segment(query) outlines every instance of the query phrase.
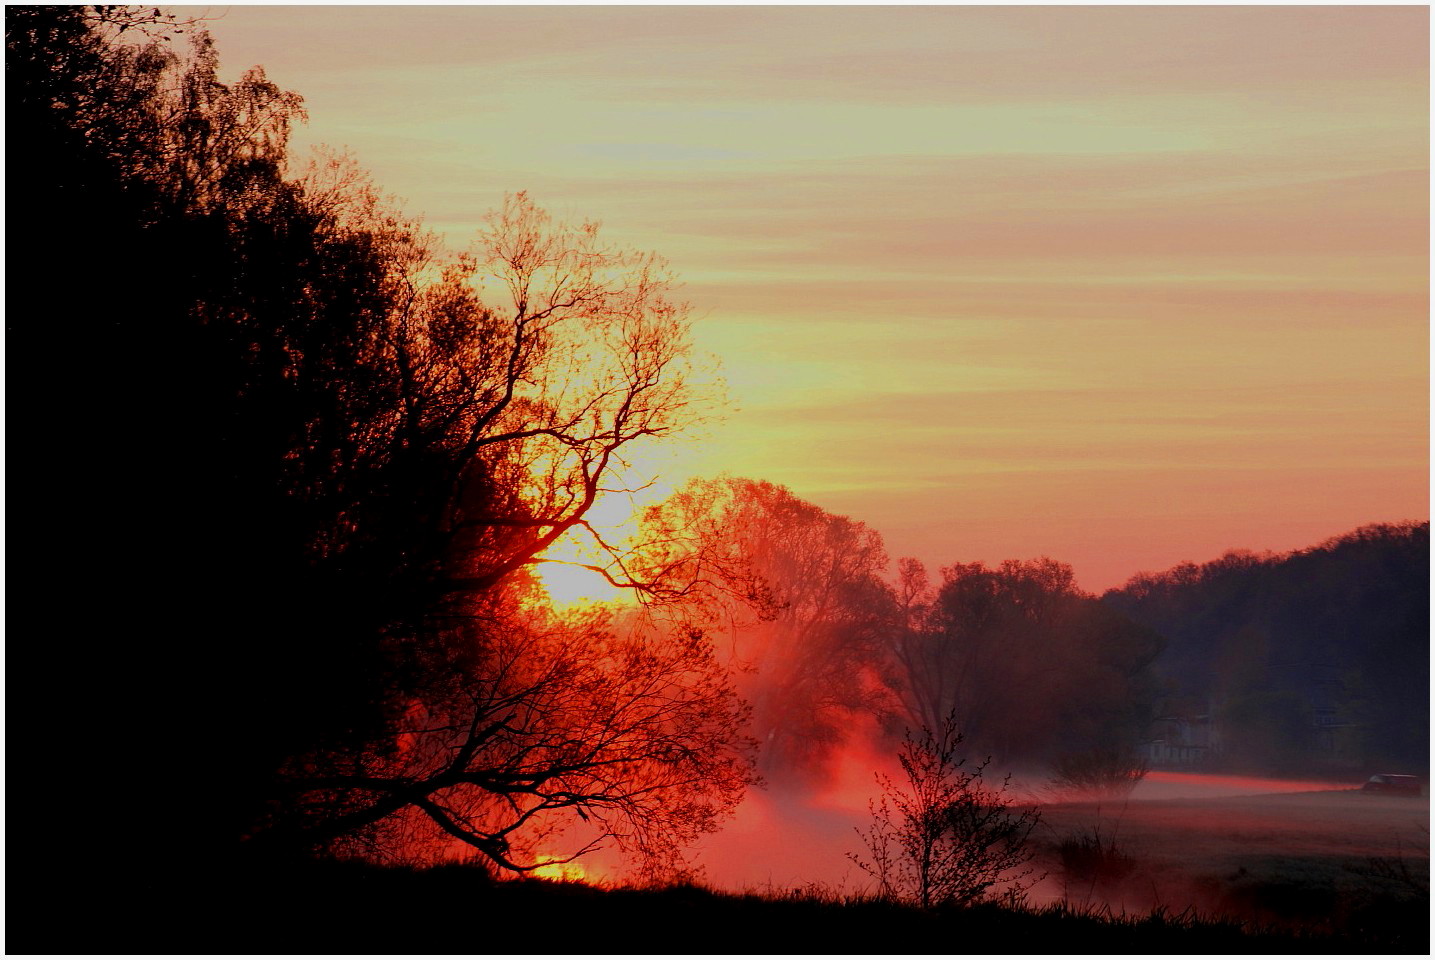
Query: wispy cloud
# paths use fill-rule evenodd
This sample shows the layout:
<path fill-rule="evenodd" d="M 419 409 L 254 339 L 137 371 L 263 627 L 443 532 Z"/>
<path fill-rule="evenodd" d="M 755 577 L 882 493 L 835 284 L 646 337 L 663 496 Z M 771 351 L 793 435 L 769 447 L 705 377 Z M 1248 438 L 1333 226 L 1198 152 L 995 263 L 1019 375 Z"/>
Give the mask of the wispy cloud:
<path fill-rule="evenodd" d="M 379 181 L 459 246 L 506 190 L 526 189 L 556 211 L 600 218 L 611 237 L 666 254 L 686 280 L 700 348 L 722 356 L 740 409 L 689 464 L 773 479 L 882 529 L 896 554 L 919 553 L 934 563 L 1044 552 L 1073 562 L 1086 585 L 1101 588 L 1142 566 L 1204 557 L 1229 545 L 1293 547 L 1360 523 L 1428 512 L 1429 10 L 1422 7 L 235 7 L 212 26 L 227 64 L 265 63 L 275 81 L 305 94 L 313 120 L 300 141 L 350 144 Z"/>

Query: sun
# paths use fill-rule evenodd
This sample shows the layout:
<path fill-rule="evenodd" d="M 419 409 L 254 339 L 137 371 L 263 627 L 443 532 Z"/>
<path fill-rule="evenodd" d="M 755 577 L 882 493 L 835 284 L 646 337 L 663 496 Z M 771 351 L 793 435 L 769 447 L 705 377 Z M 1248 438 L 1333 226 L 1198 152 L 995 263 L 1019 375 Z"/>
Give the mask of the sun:
<path fill-rule="evenodd" d="M 587 880 L 587 872 L 579 862 L 550 862 L 542 865 L 531 871 L 531 875 L 548 879 L 572 882 L 581 882 Z"/>
<path fill-rule="evenodd" d="M 536 565 L 535 573 L 555 609 L 569 609 L 601 603 L 611 603 L 623 601 L 629 591 L 614 586 L 599 573 L 578 563 L 594 563 L 591 559 L 575 559 L 568 551 L 551 549 L 545 553 L 544 561 Z"/>
<path fill-rule="evenodd" d="M 601 603 L 617 603 L 628 599 L 629 591 L 615 586 L 594 567 L 602 568 L 612 563 L 612 558 L 600 547 L 591 534 L 578 526 L 568 531 L 545 550 L 533 567 L 533 571 L 555 609 L 565 610 Z M 613 507 L 599 502 L 608 509 L 597 513 L 613 513 Z M 604 517 L 612 527 L 617 527 L 609 517 Z M 620 519 L 628 519 L 620 514 Z"/>
<path fill-rule="evenodd" d="M 596 536 L 621 551 L 637 528 L 644 510 L 663 501 L 693 474 L 693 449 L 676 443 L 665 449 L 625 450 L 625 460 L 613 469 L 614 488 L 601 492 L 583 517 L 584 525 L 571 528 L 539 556 L 531 569 L 556 610 L 569 610 L 591 605 L 637 602 L 634 590 L 614 585 L 593 567 L 606 568 L 619 580 L 624 574 L 614 566 L 614 557 L 600 546 Z"/>

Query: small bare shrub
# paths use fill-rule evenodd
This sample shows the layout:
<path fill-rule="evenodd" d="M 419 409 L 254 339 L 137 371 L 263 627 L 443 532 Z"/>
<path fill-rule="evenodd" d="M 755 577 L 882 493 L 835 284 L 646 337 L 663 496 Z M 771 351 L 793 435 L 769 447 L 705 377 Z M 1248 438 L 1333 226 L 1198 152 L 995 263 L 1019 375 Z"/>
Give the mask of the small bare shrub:
<path fill-rule="evenodd" d="M 1034 854 L 1027 842 L 1041 815 L 1036 808 L 1016 808 L 1007 792 L 1010 776 L 997 787 L 986 787 L 983 777 L 988 760 L 967 769 L 967 761 L 956 756 L 963 738 L 957 730 L 955 716 L 950 714 L 938 733 L 924 727 L 920 738 L 908 732 L 897 756 L 908 781 L 902 785 L 879 773 L 875 776 L 885 796 L 868 805 L 873 818 L 869 831 L 856 830 L 866 845 L 868 859 L 850 852 L 847 857 L 877 881 L 881 898 L 927 906 L 968 904 L 989 898 L 989 889 L 1001 883 L 1004 887 L 1003 899 L 1014 901 L 1041 879 L 1028 864 Z"/>
<path fill-rule="evenodd" d="M 1148 772 L 1148 764 L 1128 748 L 1102 747 L 1061 756 L 1053 764 L 1053 776 L 1048 783 L 1054 792 L 1098 799 L 1126 799 Z"/>

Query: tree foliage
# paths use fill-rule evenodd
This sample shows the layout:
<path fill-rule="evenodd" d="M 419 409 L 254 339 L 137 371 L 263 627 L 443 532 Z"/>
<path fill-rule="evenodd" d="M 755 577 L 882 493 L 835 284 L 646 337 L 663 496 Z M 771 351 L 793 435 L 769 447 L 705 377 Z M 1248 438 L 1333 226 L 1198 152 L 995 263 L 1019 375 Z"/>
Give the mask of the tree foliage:
<path fill-rule="evenodd" d="M 766 775 L 814 770 L 843 739 L 854 715 L 877 713 L 885 701 L 878 667 L 893 614 L 890 592 L 880 577 L 887 561 L 880 536 L 859 522 L 831 514 L 774 484 L 727 476 L 709 480 L 693 480 L 647 514 L 627 571 L 643 582 L 665 584 L 679 624 L 699 623 L 711 630 L 739 669 L 739 689 L 753 705 L 752 732 L 762 744 Z"/>
<path fill-rule="evenodd" d="M 1062 753 L 1129 746 L 1144 732 L 1155 693 L 1149 668 L 1161 644 L 1158 634 L 1134 624 L 1076 588 L 1071 567 L 1045 558 L 1030 562 L 1006 561 L 995 569 L 976 563 L 945 567 L 941 584 L 933 591 L 919 562 L 902 561 L 897 592 L 903 627 L 892 635 L 892 686 L 901 695 L 905 716 L 920 726 L 936 730 L 954 712 L 965 736 L 1002 757 L 1049 760 Z"/>
<path fill-rule="evenodd" d="M 11 177 L 54 203 L 10 267 L 43 290 L 71 292 L 59 310 L 18 322 L 16 343 L 59 370 L 72 402 L 45 441 L 57 454 L 57 496 L 69 503 L 104 502 L 88 558 L 102 572 L 81 635 L 109 636 L 118 622 L 144 643 L 102 646 L 94 666 L 129 682 L 97 689 L 90 700 L 97 715 L 123 717 L 135 736 L 161 741 L 184 805 L 137 792 L 123 815 L 150 850 L 227 849 L 241 836 L 252 846 L 310 848 L 415 834 L 415 814 L 502 866 L 521 868 L 519 834 L 569 813 L 643 853 L 671 848 L 719 821 L 749 780 L 741 705 L 703 637 L 620 634 L 599 621 L 551 619 L 534 605 L 524 571 L 616 484 L 629 445 L 673 435 L 703 416 L 705 398 L 689 379 L 687 311 L 661 258 L 607 244 L 596 223 L 558 223 L 521 192 L 487 217 L 470 253 L 449 255 L 345 157 L 327 153 L 297 172 L 288 155 L 289 131 L 305 118 L 301 97 L 272 85 L 259 67 L 225 83 L 206 32 L 144 7 L 29 7 L 6 9 L 9 133 L 28 144 Z M 104 771 L 113 782 L 133 782 L 135 761 L 114 752 Z M 171 49 L 178 29 L 189 39 L 188 52 Z"/>
<path fill-rule="evenodd" d="M 1311 770 L 1332 758 L 1332 749 L 1319 738 L 1338 730 L 1342 740 L 1335 759 L 1372 766 L 1407 765 L 1423 770 L 1429 754 L 1429 524 L 1424 522 L 1367 526 L 1309 548 L 1279 555 L 1232 552 L 1206 564 L 1184 564 L 1161 573 L 1144 573 L 1103 597 L 1104 603 L 1170 639 L 1154 667 L 1172 692 L 1172 703 L 1193 702 L 1219 717 L 1228 760 L 1262 769 Z"/>
<path fill-rule="evenodd" d="M 878 772 L 876 778 L 883 797 L 869 804 L 873 820 L 867 831 L 858 830 L 867 852 L 848 854 L 849 859 L 877 881 L 880 896 L 925 907 L 968 905 L 990 897 L 992 889 L 999 886 L 1007 897 L 1015 899 L 1041 879 L 1029 864 L 1035 853 L 1028 838 L 1040 821 L 1039 809 L 1017 807 L 1008 792 L 1009 777 L 998 786 L 988 786 L 984 778 L 990 760 L 971 765 L 957 754 L 964 740 L 951 713 L 936 731 L 925 727 L 918 737 L 908 730 L 897 756 L 906 779 L 904 784 Z"/>

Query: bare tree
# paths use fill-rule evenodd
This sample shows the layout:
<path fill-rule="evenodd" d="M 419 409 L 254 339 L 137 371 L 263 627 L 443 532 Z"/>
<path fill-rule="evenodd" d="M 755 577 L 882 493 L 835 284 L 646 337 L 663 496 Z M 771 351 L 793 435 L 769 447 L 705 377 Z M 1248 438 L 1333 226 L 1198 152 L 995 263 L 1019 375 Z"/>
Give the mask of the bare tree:
<path fill-rule="evenodd" d="M 880 896 L 926 907 L 967 904 L 988 898 L 990 889 L 999 885 L 1013 899 L 1040 880 L 1028 864 L 1035 852 L 1027 845 L 1030 834 L 1041 819 L 1037 808 L 1017 808 L 1007 792 L 1009 777 L 998 787 L 986 786 L 984 776 L 989 760 L 970 767 L 957 753 L 963 739 L 951 713 L 937 731 L 925 727 L 919 737 L 909 731 L 897 756 L 907 780 L 903 785 L 880 773 L 875 776 L 884 796 L 869 805 L 873 820 L 868 831 L 857 830 L 867 849 L 865 854 L 848 853 L 849 859 L 878 882 Z"/>
<path fill-rule="evenodd" d="M 1064 754 L 1056 758 L 1052 765 L 1051 789 L 1058 794 L 1095 799 L 1126 799 L 1146 775 L 1149 769 L 1148 763 L 1129 746 L 1098 746 L 1087 750 Z"/>
<path fill-rule="evenodd" d="M 612 839 L 650 865 L 719 823 L 751 780 L 750 745 L 739 732 L 745 711 L 701 631 L 620 630 L 600 619 L 557 618 L 525 596 L 525 568 L 584 517 L 600 495 L 620 483 L 626 446 L 673 433 L 702 415 L 688 380 L 686 308 L 668 298 L 672 281 L 659 258 L 604 246 L 595 223 L 556 224 L 521 193 L 489 216 L 476 255 L 447 264 L 434 261 L 422 236 L 390 218 L 339 159 L 315 171 L 312 190 L 339 232 L 357 223 L 372 243 L 386 243 L 388 310 L 377 317 L 356 351 L 363 390 L 334 385 L 338 416 L 312 420 L 321 430 L 300 450 L 316 499 L 349 488 L 316 548 L 322 560 L 353 563 L 375 554 L 374 571 L 397 573 L 379 587 L 394 594 L 385 643 L 393 653 L 387 721 L 379 732 L 346 749 L 310 751 L 288 767 L 287 786 L 307 815 L 273 837 L 351 850 L 355 841 L 385 855 L 440 856 L 444 841 L 465 843 L 503 869 L 529 870 L 554 857 L 533 855 L 540 841 L 577 826 L 570 858 Z M 335 447 L 343 451 L 338 480 L 325 468 Z"/>
<path fill-rule="evenodd" d="M 489 612 L 500 629 L 482 639 L 465 663 L 441 674 L 425 695 L 407 702 L 392 735 L 355 754 L 311 758 L 289 781 L 298 805 L 318 814 L 301 837 L 305 842 L 382 859 L 433 861 L 454 855 L 453 847 L 475 851 L 502 869 L 525 873 L 545 864 L 568 862 L 612 842 L 647 872 L 672 873 L 682 868 L 682 849 L 699 835 L 716 829 L 752 782 L 751 745 L 738 730 L 745 716 L 726 672 L 700 634 L 677 637 L 618 633 L 602 610 L 559 617 L 538 605 Z"/>

